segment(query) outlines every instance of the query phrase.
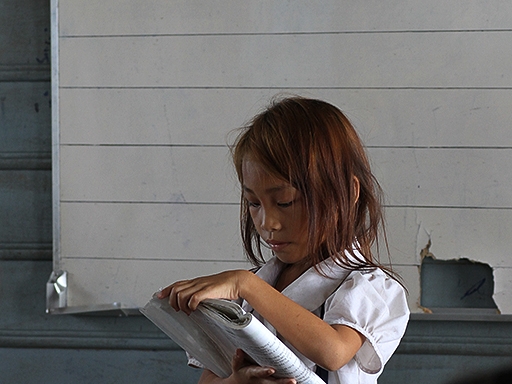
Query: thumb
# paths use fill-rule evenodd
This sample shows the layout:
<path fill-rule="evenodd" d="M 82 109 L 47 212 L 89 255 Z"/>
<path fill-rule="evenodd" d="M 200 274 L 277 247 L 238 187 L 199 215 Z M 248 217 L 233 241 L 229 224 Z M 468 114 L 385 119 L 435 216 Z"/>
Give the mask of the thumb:
<path fill-rule="evenodd" d="M 232 360 L 232 371 L 235 372 L 239 370 L 245 365 L 244 360 L 245 360 L 244 353 L 241 349 L 237 349 L 234 356 Z"/>

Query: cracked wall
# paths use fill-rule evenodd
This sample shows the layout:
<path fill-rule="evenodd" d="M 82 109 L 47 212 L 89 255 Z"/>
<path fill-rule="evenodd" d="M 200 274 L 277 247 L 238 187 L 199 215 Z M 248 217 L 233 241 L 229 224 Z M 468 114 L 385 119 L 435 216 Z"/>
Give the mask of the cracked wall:
<path fill-rule="evenodd" d="M 415 259 L 413 263 L 401 265 L 397 269 L 405 271 L 405 279 L 410 293 L 409 304 L 413 312 L 428 312 L 428 307 L 423 306 L 422 300 L 421 267 L 425 260 L 434 259 L 438 262 L 455 263 L 471 263 L 488 267 L 492 274 L 492 291 L 490 295 L 500 314 L 512 314 L 512 263 L 509 254 L 509 243 L 511 239 L 506 230 L 508 221 L 512 218 L 507 210 L 477 209 L 438 209 L 415 209 L 406 210 L 403 215 L 400 229 L 409 228 L 404 231 L 393 230 L 392 241 L 400 245 L 393 249 L 396 251 L 401 250 L 412 251 L 410 244 L 415 243 Z M 475 279 L 473 283 L 467 282 L 468 293 L 471 289 L 481 292 L 483 287 L 477 287 L 481 280 Z M 399 259 L 406 260 L 406 256 L 398 251 Z M 396 222 L 398 217 L 391 216 L 392 222 Z M 438 265 L 438 272 L 442 268 L 442 264 Z M 438 280 L 438 284 L 443 284 L 442 280 Z M 488 288 L 488 277 L 485 282 Z M 412 232 L 415 227 L 416 233 Z"/>

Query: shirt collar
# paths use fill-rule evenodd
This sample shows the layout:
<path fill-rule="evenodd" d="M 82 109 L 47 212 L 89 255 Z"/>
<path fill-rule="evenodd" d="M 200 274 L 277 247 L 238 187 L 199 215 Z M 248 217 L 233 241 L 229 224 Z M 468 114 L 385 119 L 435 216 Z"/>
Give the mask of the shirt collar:
<path fill-rule="evenodd" d="M 351 271 L 337 264 L 330 258 L 319 263 L 318 268 L 324 275 L 312 267 L 307 270 L 281 292 L 286 296 L 309 311 L 313 311 L 322 305 L 331 294 L 337 289 L 350 273 Z M 283 263 L 274 257 L 263 266 L 259 270 L 256 274 L 265 281 L 273 286 L 280 272 L 283 267 Z"/>

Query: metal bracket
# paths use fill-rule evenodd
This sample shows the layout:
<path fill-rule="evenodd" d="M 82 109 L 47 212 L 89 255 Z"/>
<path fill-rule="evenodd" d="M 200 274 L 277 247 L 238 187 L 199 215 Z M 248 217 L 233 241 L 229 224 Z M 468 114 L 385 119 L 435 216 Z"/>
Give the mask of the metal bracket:
<path fill-rule="evenodd" d="M 57 310 L 67 307 L 67 271 L 53 271 L 46 285 L 46 313 L 52 313 Z"/>
<path fill-rule="evenodd" d="M 81 306 L 67 307 L 67 301 L 68 275 L 66 271 L 53 271 L 46 285 L 47 298 L 46 299 L 46 313 L 58 315 L 59 314 L 76 314 L 89 315 L 112 316 L 121 316 L 140 315 L 139 308 L 123 308 L 122 303 L 116 302 L 109 304 L 97 304 L 89 306 Z"/>

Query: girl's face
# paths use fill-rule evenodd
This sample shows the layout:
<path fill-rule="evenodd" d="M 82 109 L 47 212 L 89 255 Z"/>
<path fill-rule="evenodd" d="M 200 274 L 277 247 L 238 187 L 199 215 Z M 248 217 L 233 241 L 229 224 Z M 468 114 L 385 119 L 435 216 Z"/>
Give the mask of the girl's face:
<path fill-rule="evenodd" d="M 244 159 L 242 166 L 243 186 L 243 196 L 248 201 L 250 215 L 257 230 L 262 239 L 266 242 L 277 257 L 284 263 L 293 264 L 306 259 L 307 253 L 307 222 L 304 198 L 301 192 L 285 181 L 268 174 L 259 163 L 250 159 Z"/>

